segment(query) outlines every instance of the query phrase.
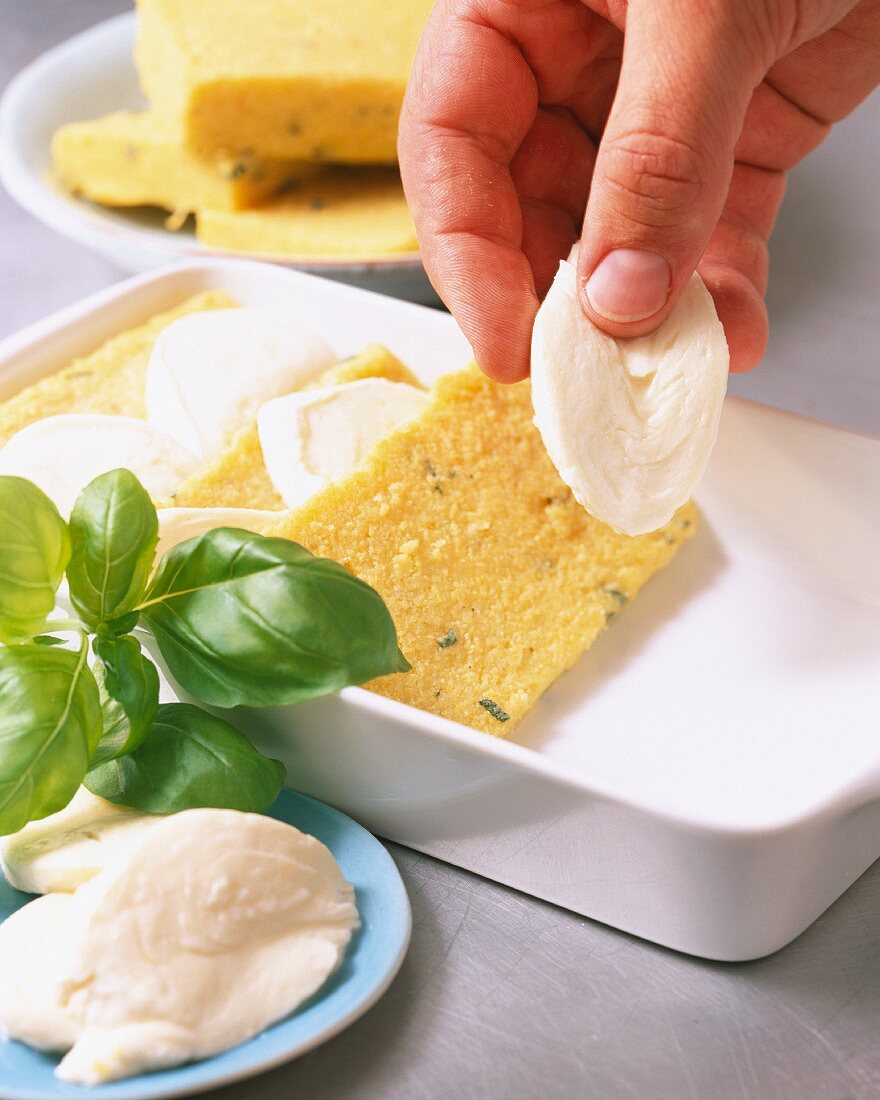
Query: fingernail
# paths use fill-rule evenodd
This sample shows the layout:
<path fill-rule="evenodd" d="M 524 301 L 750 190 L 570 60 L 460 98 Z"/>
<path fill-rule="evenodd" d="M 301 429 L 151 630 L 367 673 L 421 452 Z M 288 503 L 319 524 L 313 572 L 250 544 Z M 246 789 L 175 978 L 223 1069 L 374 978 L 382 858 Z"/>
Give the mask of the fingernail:
<path fill-rule="evenodd" d="M 629 322 L 641 320 L 651 316 L 663 307 L 668 297 L 671 274 L 670 266 L 662 256 L 651 252 L 625 248 L 612 251 L 603 258 L 585 284 L 585 293 L 590 305 L 595 312 L 606 319 L 618 322 Z"/>

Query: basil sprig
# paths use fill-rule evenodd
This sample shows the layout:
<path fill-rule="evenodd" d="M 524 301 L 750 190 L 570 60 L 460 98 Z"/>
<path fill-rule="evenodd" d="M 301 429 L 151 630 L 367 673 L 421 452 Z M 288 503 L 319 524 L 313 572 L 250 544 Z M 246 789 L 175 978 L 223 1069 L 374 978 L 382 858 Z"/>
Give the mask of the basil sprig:
<path fill-rule="evenodd" d="M 159 704 L 159 677 L 134 628 L 151 631 L 169 672 L 194 699 L 217 707 L 278 705 L 297 702 L 411 667 L 400 652 L 391 616 L 378 593 L 335 563 L 315 557 L 295 543 L 224 527 L 177 545 L 154 563 L 159 521 L 147 493 L 130 471 L 116 470 L 96 478 L 80 494 L 67 525 L 51 502 L 32 482 L 0 475 L 0 836 L 64 808 L 82 782 L 109 801 L 158 813 L 199 806 L 216 806 L 259 812 L 271 806 L 284 780 L 284 766 L 260 754 L 245 736 L 223 719 L 192 704 Z M 51 619 L 64 573 L 77 619 Z M 77 638 L 77 649 L 66 648 L 70 634 Z"/>

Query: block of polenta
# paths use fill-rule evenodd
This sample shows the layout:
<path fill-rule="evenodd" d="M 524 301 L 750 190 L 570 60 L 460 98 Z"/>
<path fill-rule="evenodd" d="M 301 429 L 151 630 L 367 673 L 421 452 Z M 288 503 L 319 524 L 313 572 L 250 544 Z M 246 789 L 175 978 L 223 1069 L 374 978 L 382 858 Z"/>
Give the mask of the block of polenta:
<path fill-rule="evenodd" d="M 240 429 L 225 451 L 203 469 L 182 483 L 174 495 L 172 504 L 181 507 L 241 507 L 282 510 L 285 506 L 270 479 L 265 466 L 256 423 Z M 420 383 L 404 364 L 382 345 L 371 344 L 355 355 L 329 368 L 303 388 L 308 389 L 349 383 L 366 378 L 377 377 L 421 387 Z"/>
<path fill-rule="evenodd" d="M 234 211 L 203 208 L 197 214 L 196 235 L 205 244 L 213 248 L 254 253 L 268 256 L 335 257 L 341 260 L 352 260 L 417 251 L 418 242 L 398 172 L 394 168 L 350 169 L 335 167 L 305 178 L 271 203 L 249 210 Z"/>
<path fill-rule="evenodd" d="M 101 118 L 67 124 L 54 133 L 52 144 L 53 174 L 63 189 L 102 204 L 120 206 L 155 205 L 181 216 L 203 207 L 237 211 L 260 203 L 275 195 L 286 181 L 309 166 L 298 167 L 290 161 L 242 154 L 236 157 L 200 158 L 186 149 L 181 140 L 151 112 L 116 112 Z"/>
<path fill-rule="evenodd" d="M 138 30 L 135 59 L 146 98 L 183 134 L 188 145 L 202 154 L 251 148 L 259 154 L 307 160 L 393 164 L 396 160 L 397 121 L 411 64 L 433 0 L 307 0 L 138 0 Z"/>
<path fill-rule="evenodd" d="M 442 377 L 425 412 L 376 445 L 358 471 L 322 491 L 266 533 L 293 539 L 315 553 L 336 560 L 379 591 L 390 609 L 412 671 L 374 681 L 368 687 L 384 695 L 494 734 L 505 734 L 520 720 L 554 679 L 575 662 L 611 620 L 694 532 L 697 516 L 694 504 L 685 505 L 664 529 L 634 538 L 616 533 L 578 505 L 552 465 L 535 426 L 528 381 L 507 387 L 490 381 L 474 367 Z"/>
<path fill-rule="evenodd" d="M 157 314 L 141 325 L 109 339 L 95 350 L 0 402 L 0 445 L 25 426 L 45 417 L 65 413 L 98 413 L 145 418 L 144 390 L 147 367 L 152 346 L 160 331 L 172 321 L 191 312 L 231 307 L 236 304 L 222 291 L 205 291 L 184 301 L 173 309 Z"/>

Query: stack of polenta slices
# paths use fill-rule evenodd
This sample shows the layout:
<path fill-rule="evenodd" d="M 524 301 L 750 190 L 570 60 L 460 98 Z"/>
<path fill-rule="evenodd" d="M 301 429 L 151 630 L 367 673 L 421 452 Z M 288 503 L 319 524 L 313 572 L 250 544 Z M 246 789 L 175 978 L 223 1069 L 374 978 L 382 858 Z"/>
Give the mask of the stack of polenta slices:
<path fill-rule="evenodd" d="M 209 247 L 272 257 L 351 260 L 401 255 L 419 247 L 396 167 L 396 124 L 412 59 L 431 0 L 367 0 L 358 4 L 313 0 L 307 4 L 271 0 L 138 0 L 138 33 L 135 62 L 150 108 L 141 112 L 117 112 L 98 119 L 67 124 L 55 133 L 52 148 L 53 173 L 59 185 L 69 192 L 111 207 L 156 206 L 168 212 L 166 226 L 175 230 L 194 214 L 196 236 Z"/>

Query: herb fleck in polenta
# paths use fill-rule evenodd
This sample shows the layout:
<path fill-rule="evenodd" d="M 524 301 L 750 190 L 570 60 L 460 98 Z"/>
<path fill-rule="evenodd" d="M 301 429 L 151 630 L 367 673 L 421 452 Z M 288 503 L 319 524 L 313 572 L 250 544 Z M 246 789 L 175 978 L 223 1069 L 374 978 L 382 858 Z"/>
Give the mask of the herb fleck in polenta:
<path fill-rule="evenodd" d="M 505 711 L 495 702 L 488 698 L 480 698 L 479 705 L 489 712 L 496 720 L 503 723 L 509 721 L 511 716 Z"/>

